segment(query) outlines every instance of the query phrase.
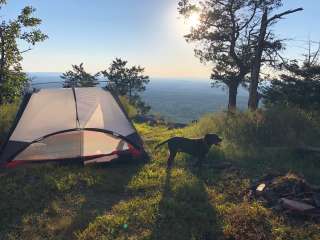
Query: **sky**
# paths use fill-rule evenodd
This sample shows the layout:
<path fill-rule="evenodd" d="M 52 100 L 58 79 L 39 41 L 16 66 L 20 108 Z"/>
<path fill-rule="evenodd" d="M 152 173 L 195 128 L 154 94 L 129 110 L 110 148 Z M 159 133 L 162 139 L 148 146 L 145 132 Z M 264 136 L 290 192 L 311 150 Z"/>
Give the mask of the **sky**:
<path fill-rule="evenodd" d="M 194 55 L 193 46 L 185 41 L 183 37 L 189 27 L 183 19 L 179 18 L 177 11 L 177 0 L 59 0 L 8 0 L 8 5 L 1 12 L 0 16 L 7 19 L 16 16 L 24 6 L 31 5 L 37 9 L 36 16 L 40 17 L 43 21 L 41 28 L 50 37 L 45 42 L 41 43 L 32 50 L 24 55 L 23 67 L 25 72 L 63 72 L 70 69 L 72 64 L 79 64 L 83 62 L 86 69 L 90 72 L 98 72 L 106 68 L 116 56 L 128 60 L 130 65 L 140 65 L 146 68 L 146 73 L 152 77 L 169 78 L 209 78 L 212 66 L 202 64 Z M 296 39 L 288 41 L 286 54 L 291 57 L 297 57 L 301 52 L 305 40 L 311 39 L 315 41 L 320 41 L 320 30 L 319 26 L 320 20 L 320 0 L 284 0 L 285 4 L 284 9 L 304 6 L 304 12 L 293 15 L 282 21 L 275 26 L 275 31 L 280 37 L 288 39 Z"/>

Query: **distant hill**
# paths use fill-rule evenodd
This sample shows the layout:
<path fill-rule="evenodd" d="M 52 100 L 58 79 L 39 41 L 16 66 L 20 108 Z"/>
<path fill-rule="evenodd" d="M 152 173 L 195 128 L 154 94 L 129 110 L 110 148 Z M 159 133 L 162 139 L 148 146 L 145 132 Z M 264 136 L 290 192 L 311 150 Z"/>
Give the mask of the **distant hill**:
<path fill-rule="evenodd" d="M 211 88 L 209 80 L 203 79 L 189 79 L 151 78 L 151 81 L 146 90 L 142 95 L 143 99 L 152 107 L 152 113 L 158 113 L 162 116 L 171 121 L 183 123 L 187 123 L 193 120 L 200 118 L 203 114 L 220 111 L 225 109 L 228 101 L 227 92 L 220 88 Z M 43 88 L 62 87 L 60 73 L 29 73 L 30 76 L 35 87 Z M 248 94 L 246 90 L 242 88 L 239 89 L 238 106 L 241 109 L 245 109 L 247 104 Z"/>

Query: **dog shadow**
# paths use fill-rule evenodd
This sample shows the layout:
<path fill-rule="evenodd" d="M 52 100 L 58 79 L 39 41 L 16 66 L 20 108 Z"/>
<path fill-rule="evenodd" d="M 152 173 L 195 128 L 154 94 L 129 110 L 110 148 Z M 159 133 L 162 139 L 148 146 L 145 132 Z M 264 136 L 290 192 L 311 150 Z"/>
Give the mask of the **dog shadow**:
<path fill-rule="evenodd" d="M 193 239 L 206 240 L 211 240 L 216 239 L 216 236 L 221 236 L 221 226 L 218 224 L 216 211 L 210 202 L 209 197 L 204 184 L 198 177 L 191 172 L 189 168 L 185 170 L 189 180 L 177 183 L 177 173 L 181 169 L 167 168 L 165 181 L 162 190 L 162 197 L 159 204 L 159 209 L 154 229 L 153 230 L 151 239 L 162 239 L 189 240 Z"/>

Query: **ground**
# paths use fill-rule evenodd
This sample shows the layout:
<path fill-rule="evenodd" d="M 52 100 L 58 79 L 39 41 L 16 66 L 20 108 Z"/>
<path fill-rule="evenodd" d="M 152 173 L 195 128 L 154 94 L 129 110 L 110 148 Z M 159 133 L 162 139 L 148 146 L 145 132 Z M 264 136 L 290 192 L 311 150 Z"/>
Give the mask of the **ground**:
<path fill-rule="evenodd" d="M 223 151 L 213 147 L 205 164 L 201 169 L 193 168 L 193 158 L 183 154 L 179 154 L 172 170 L 166 170 L 166 148 L 157 151 L 153 149 L 156 144 L 174 135 L 189 135 L 189 130 L 169 130 L 164 126 L 151 127 L 144 124 L 138 124 L 137 128 L 143 137 L 150 156 L 149 162 L 114 164 L 102 167 L 60 166 L 50 164 L 25 167 L 0 172 L 0 239 L 106 239 L 152 239 L 197 240 L 234 239 L 238 240 L 271 239 L 281 240 L 288 239 L 320 239 L 320 225 L 309 219 L 294 218 L 279 214 L 263 206 L 258 202 L 248 202 L 245 194 L 252 181 L 271 170 L 276 171 L 295 171 L 306 176 L 313 184 L 319 183 L 319 175 L 315 176 L 310 172 L 316 165 L 300 168 L 303 163 L 295 162 L 282 165 L 274 161 L 258 162 L 229 159 L 234 167 L 226 169 L 218 167 L 227 160 L 223 157 Z"/>

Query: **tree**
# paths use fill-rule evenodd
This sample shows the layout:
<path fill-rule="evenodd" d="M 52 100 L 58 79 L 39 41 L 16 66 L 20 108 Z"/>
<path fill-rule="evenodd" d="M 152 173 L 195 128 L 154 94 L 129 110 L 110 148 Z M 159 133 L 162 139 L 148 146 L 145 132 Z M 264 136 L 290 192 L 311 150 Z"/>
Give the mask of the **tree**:
<path fill-rule="evenodd" d="M 10 70 L 12 71 L 7 71 L 5 75 L 6 79 L 0 89 L 0 101 L 2 104 L 5 103 L 11 103 L 19 99 L 19 97 L 23 95 L 24 91 L 24 87 L 28 85 L 29 80 L 26 74 L 20 71 L 16 71 Z"/>
<path fill-rule="evenodd" d="M 112 63 L 107 70 L 102 71 L 103 76 L 108 79 L 108 88 L 109 88 L 116 92 L 120 95 L 126 95 L 130 98 L 141 92 L 145 91 L 147 85 L 150 81 L 149 76 L 143 75 L 145 69 L 139 66 L 127 67 L 128 62 L 123 60 L 117 57 Z"/>
<path fill-rule="evenodd" d="M 302 8 L 298 8 L 293 10 L 288 10 L 280 13 L 274 14 L 273 12 L 277 9 L 282 6 L 282 0 L 254 0 L 260 13 L 260 28 L 258 31 L 257 40 L 255 44 L 254 57 L 252 62 L 251 73 L 251 81 L 250 85 L 248 107 L 252 110 L 257 110 L 259 100 L 258 87 L 260 76 L 261 67 L 263 62 L 264 54 L 268 55 L 267 47 L 270 49 L 270 44 L 268 44 L 268 38 L 273 35 L 272 30 L 269 28 L 280 20 L 285 16 L 303 10 Z M 272 48 L 275 50 L 282 48 L 276 45 L 282 43 L 278 40 L 273 42 L 275 48 Z"/>
<path fill-rule="evenodd" d="M 99 84 L 98 77 L 101 73 L 94 74 L 96 75 L 92 75 L 85 71 L 84 68 L 83 63 L 79 64 L 81 65 L 72 65 L 72 70 L 68 71 L 61 76 L 61 77 L 64 81 L 63 86 L 64 88 L 81 87 L 93 87 Z"/>
<path fill-rule="evenodd" d="M 215 65 L 211 76 L 212 86 L 219 86 L 224 83 L 229 88 L 229 98 L 228 109 L 232 111 L 236 108 L 237 98 L 237 91 L 240 84 L 244 82 L 247 76 L 250 72 L 251 62 L 253 54 L 251 45 L 254 38 L 254 32 L 256 25 L 255 18 L 257 7 L 251 0 L 221 0 L 199 1 L 195 5 L 195 1 L 185 0 L 180 0 L 178 10 L 185 17 L 189 17 L 192 12 L 196 11 L 200 13 L 200 22 L 198 26 L 191 29 L 190 33 L 185 36 L 186 42 L 194 42 L 198 44 L 195 50 L 195 55 L 199 58 L 201 62 L 211 62 Z"/>
<path fill-rule="evenodd" d="M 107 78 L 107 88 L 112 90 L 121 96 L 128 96 L 129 102 L 135 106 L 139 109 L 140 113 L 144 114 L 150 110 L 150 107 L 148 106 L 141 100 L 140 93 L 146 90 L 146 86 L 150 81 L 149 76 L 144 75 L 145 69 L 140 66 L 135 66 L 129 67 L 127 66 L 128 62 L 123 60 L 117 57 L 111 64 L 107 70 L 102 71 L 103 76 Z"/>
<path fill-rule="evenodd" d="M 279 79 L 274 80 L 271 85 L 264 88 L 263 93 L 264 101 L 267 106 L 270 105 L 280 104 L 283 105 L 291 105 L 299 107 L 304 109 L 313 110 L 320 108 L 320 65 L 318 56 L 320 51 L 320 46 L 316 52 L 312 53 L 309 45 L 309 52 L 305 55 L 305 59 L 302 63 L 297 60 L 290 61 L 289 63 L 284 62 L 283 65 L 286 72 L 281 75 Z"/>
<path fill-rule="evenodd" d="M 36 28 L 41 24 L 41 19 L 34 17 L 33 15 L 36 9 L 30 6 L 26 6 L 17 17 L 16 19 L 4 20 L 0 23 L 0 91 L 2 92 L 1 96 L 15 96 L 15 94 L 22 91 L 22 89 L 27 81 L 27 77 L 22 72 L 21 62 L 23 59 L 22 54 L 32 49 L 32 47 L 48 38 L 42 31 Z M 29 45 L 26 49 L 20 49 L 18 42 L 22 41 Z M 4 0 L 0 0 L 0 11 L 4 5 L 8 2 Z M 4 101 L 4 99 L 0 99 L 0 103 Z M 10 86 L 15 86 L 11 90 Z M 11 100 L 6 97 L 6 101 Z M 6 90 L 6 94 L 2 93 Z"/>

